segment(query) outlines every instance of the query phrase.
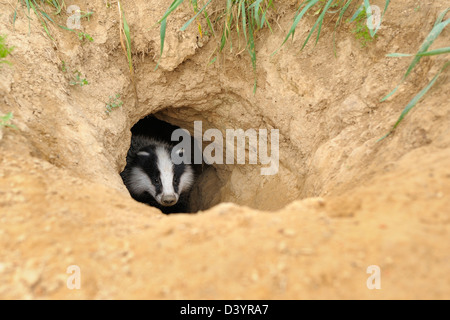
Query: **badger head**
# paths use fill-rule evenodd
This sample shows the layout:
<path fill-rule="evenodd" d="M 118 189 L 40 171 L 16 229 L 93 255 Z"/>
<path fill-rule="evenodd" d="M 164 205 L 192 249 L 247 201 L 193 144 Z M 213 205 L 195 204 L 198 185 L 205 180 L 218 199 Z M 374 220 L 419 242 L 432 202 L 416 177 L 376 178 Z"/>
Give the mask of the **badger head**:
<path fill-rule="evenodd" d="M 192 166 L 183 162 L 176 165 L 172 158 L 172 151 L 180 157 L 183 157 L 183 149 L 175 150 L 171 146 L 164 144 L 150 145 L 139 150 L 136 155 L 136 164 L 131 172 L 133 184 L 132 188 L 134 192 L 139 194 L 146 193 L 150 194 L 161 206 L 172 206 L 177 203 L 181 194 L 189 190 L 194 180 L 194 176 Z"/>

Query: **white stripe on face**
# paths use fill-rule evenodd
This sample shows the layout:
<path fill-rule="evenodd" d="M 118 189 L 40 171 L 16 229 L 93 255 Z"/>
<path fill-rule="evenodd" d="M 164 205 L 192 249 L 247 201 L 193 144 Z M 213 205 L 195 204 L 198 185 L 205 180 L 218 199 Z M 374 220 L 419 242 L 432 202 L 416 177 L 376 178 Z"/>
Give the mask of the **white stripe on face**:
<path fill-rule="evenodd" d="M 193 170 L 191 166 L 187 165 L 186 167 L 185 165 L 185 172 L 181 175 L 179 184 L 179 188 L 178 190 L 180 194 L 184 192 L 185 191 L 189 190 L 194 181 L 194 177 Z"/>
<path fill-rule="evenodd" d="M 133 167 L 131 172 L 131 176 L 130 181 L 133 181 L 132 182 L 129 186 L 133 191 L 134 193 L 141 194 L 147 191 L 148 192 L 155 198 L 156 192 L 155 188 L 150 179 L 143 169 L 139 167 Z"/>
<path fill-rule="evenodd" d="M 157 165 L 160 172 L 160 176 L 162 188 L 162 195 L 176 195 L 173 187 L 173 175 L 174 177 L 173 164 L 171 158 L 170 152 L 169 152 L 163 147 L 157 147 L 155 151 L 157 156 Z M 177 199 L 178 201 L 178 196 Z"/>

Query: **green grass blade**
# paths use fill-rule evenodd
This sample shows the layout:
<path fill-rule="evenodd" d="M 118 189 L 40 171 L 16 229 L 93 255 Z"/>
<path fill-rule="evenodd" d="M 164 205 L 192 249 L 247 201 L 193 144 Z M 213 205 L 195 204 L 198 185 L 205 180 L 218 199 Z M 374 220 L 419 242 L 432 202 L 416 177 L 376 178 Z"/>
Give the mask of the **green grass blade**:
<path fill-rule="evenodd" d="M 17 18 L 17 7 L 16 7 L 14 12 L 13 21 L 13 29 L 15 29 L 15 22 Z"/>
<path fill-rule="evenodd" d="M 231 30 L 231 26 L 233 18 L 232 11 L 232 7 L 233 1 L 231 0 L 227 0 L 226 10 L 225 14 L 226 18 L 225 19 L 225 23 L 222 34 L 219 50 L 219 52 L 222 52 L 224 48 L 227 41 L 228 41 Z M 230 43 L 230 46 L 232 50 L 232 43 Z"/>
<path fill-rule="evenodd" d="M 399 84 L 396 88 L 383 98 L 379 101 L 382 102 L 383 102 L 390 98 L 390 97 L 396 93 L 399 88 L 401 84 Z"/>
<path fill-rule="evenodd" d="M 316 4 L 319 0 L 310 0 L 306 5 L 296 17 L 295 16 L 294 22 L 284 40 L 282 44 L 283 45 L 289 38 L 289 37 L 294 35 L 296 27 L 301 20 L 302 18 L 311 7 Z"/>
<path fill-rule="evenodd" d="M 29 0 L 25 0 L 26 5 L 28 10 L 29 16 L 30 14 L 30 6 L 31 8 Z"/>
<path fill-rule="evenodd" d="M 342 8 L 338 18 L 335 25 L 334 24 L 333 37 L 333 50 L 335 58 L 337 56 L 336 43 L 336 30 L 337 28 L 340 24 L 345 13 L 352 2 L 354 0 L 347 0 L 347 1 Z"/>
<path fill-rule="evenodd" d="M 370 5 L 369 0 L 364 0 L 364 7 L 366 12 L 367 20 L 367 21 L 371 21 L 372 17 L 372 10 Z M 373 28 L 369 28 L 369 32 L 372 38 L 374 38 L 375 34 L 375 30 L 374 32 Z"/>
<path fill-rule="evenodd" d="M 385 14 L 390 3 L 390 0 L 386 0 L 384 9 L 381 15 L 379 23 L 377 27 L 374 32 L 374 37 L 375 35 L 378 31 L 381 26 L 382 21 L 384 17 L 384 13 Z"/>
<path fill-rule="evenodd" d="M 264 24 L 266 21 L 266 16 L 267 10 L 263 12 L 259 26 L 260 30 L 264 25 Z"/>
<path fill-rule="evenodd" d="M 416 54 L 416 56 L 431 56 L 443 54 L 448 53 L 450 53 L 450 47 L 443 47 L 445 48 L 441 48 L 433 50 L 428 51 L 421 53 Z M 385 55 L 388 57 L 410 57 L 415 55 L 413 54 L 393 53 Z"/>
<path fill-rule="evenodd" d="M 409 54 L 397 53 L 390 53 L 392 54 L 387 54 L 386 57 L 408 57 L 413 56 L 413 54 Z"/>
<path fill-rule="evenodd" d="M 64 6 L 64 1 L 63 1 L 61 6 L 58 2 L 59 1 L 53 1 L 54 6 L 57 8 L 57 12 L 56 10 L 55 15 L 59 15 L 61 11 L 63 6 Z"/>
<path fill-rule="evenodd" d="M 158 69 L 159 64 L 163 53 L 164 47 L 165 39 L 167 24 L 167 18 L 170 14 L 173 11 L 184 1 L 182 0 L 174 0 L 163 16 L 158 22 L 159 24 L 160 22 L 160 57 L 158 62 L 154 70 Z"/>
<path fill-rule="evenodd" d="M 160 42 L 161 40 L 160 49 L 160 57 L 155 68 L 155 70 L 157 70 L 159 66 L 160 60 L 161 60 L 164 48 L 165 38 L 167 23 L 166 19 L 165 19 L 161 22 L 160 29 Z"/>
<path fill-rule="evenodd" d="M 0 35 L 0 63 L 5 63 L 10 65 L 12 64 L 8 61 L 6 60 L 2 60 L 5 59 L 8 55 L 12 54 L 11 53 L 14 49 L 14 47 L 8 47 L 6 43 L 6 36 L 4 36 Z"/>
<path fill-rule="evenodd" d="M 131 53 L 131 44 L 130 29 L 128 24 L 124 13 L 122 12 L 123 23 L 123 27 L 126 39 L 127 55 L 128 60 L 129 64 L 130 71 L 132 74 L 133 70 L 132 60 Z"/>
<path fill-rule="evenodd" d="M 446 26 L 450 23 L 450 18 L 448 20 L 441 22 L 434 26 L 432 30 L 428 35 L 422 44 L 419 50 L 416 54 L 414 58 L 403 77 L 400 84 L 390 93 L 381 100 L 382 102 L 386 100 L 393 95 L 404 80 L 405 80 L 422 57 L 421 54 L 425 53 Z"/>
<path fill-rule="evenodd" d="M 384 9 L 382 13 L 381 14 L 379 23 L 378 21 L 378 26 L 377 24 L 376 29 L 370 28 L 369 29 L 370 34 L 372 38 L 374 38 L 381 25 L 382 20 L 387 9 L 389 5 L 390 1 L 391 0 L 386 0 Z M 365 0 L 364 5 L 366 10 L 367 20 L 367 21 L 371 21 L 372 17 L 371 7 L 369 1 L 370 0 Z"/>
<path fill-rule="evenodd" d="M 197 14 L 193 17 L 187 22 L 186 22 L 180 30 L 183 31 L 187 30 L 186 29 L 197 17 L 209 4 L 212 0 L 209 0 L 201 9 L 201 10 L 197 12 Z"/>
<path fill-rule="evenodd" d="M 7 127 L 15 129 L 17 129 L 17 127 L 13 124 L 11 124 L 11 120 L 13 119 L 13 113 L 11 112 L 8 113 L 3 116 L 0 116 L 0 128 L 3 127 Z"/>
<path fill-rule="evenodd" d="M 248 51 L 251 58 L 255 81 L 254 79 L 254 87 L 253 91 L 254 95 L 256 93 L 257 85 L 256 66 L 256 53 L 254 39 L 253 32 L 254 28 L 252 19 L 249 19 L 249 26 Z"/>
<path fill-rule="evenodd" d="M 321 14 L 317 20 L 316 23 L 316 25 L 318 21 L 319 22 L 319 26 L 318 28 L 316 40 L 316 45 L 318 41 L 320 36 L 322 24 L 323 24 L 323 20 L 326 13 L 330 7 L 334 0 L 329 0 L 323 9 Z M 313 29 L 312 31 L 311 29 L 311 35 L 312 33 Z M 303 47 L 307 44 L 305 43 Z"/>
<path fill-rule="evenodd" d="M 266 19 L 266 15 L 269 8 L 267 8 L 263 15 L 264 21 L 263 23 L 262 21 L 262 25 L 264 25 L 264 23 L 266 24 L 272 34 L 273 32 L 273 31 L 268 19 Z"/>
<path fill-rule="evenodd" d="M 446 26 L 450 23 L 450 19 L 447 20 L 436 25 L 429 34 L 421 46 L 417 54 L 419 54 L 427 51 L 428 49 Z M 417 63 L 421 60 L 421 56 L 416 56 L 408 68 L 403 78 L 404 79 L 408 76 Z"/>
<path fill-rule="evenodd" d="M 258 26 L 259 20 L 259 7 L 262 0 L 257 0 L 255 1 L 246 9 L 250 12 L 252 12 L 252 17 L 256 23 L 257 27 Z"/>
<path fill-rule="evenodd" d="M 430 56 L 443 54 L 448 53 L 450 53 L 450 47 L 443 47 L 445 48 L 441 48 L 432 50 L 417 54 L 417 55 L 422 56 Z"/>
<path fill-rule="evenodd" d="M 450 64 L 450 62 L 447 62 L 443 67 L 435 76 L 426 87 L 421 90 L 408 104 L 402 112 L 399 118 L 395 124 L 394 125 L 393 129 L 395 129 L 403 119 L 409 112 L 418 102 L 429 90 L 434 84 L 440 75 Z"/>
<path fill-rule="evenodd" d="M 442 72 L 449 66 L 450 66 L 450 61 L 446 63 L 443 67 L 435 76 L 426 87 L 421 90 L 407 105 L 402 112 L 400 116 L 396 122 L 391 130 L 384 136 L 377 141 L 380 141 L 382 140 L 391 134 L 401 122 L 404 118 L 410 111 L 429 90 L 435 83 Z"/>
<path fill-rule="evenodd" d="M 164 19 L 161 23 L 161 31 L 160 29 L 161 43 L 160 54 L 162 57 L 164 46 L 167 23 L 166 19 Z"/>
<path fill-rule="evenodd" d="M 439 14 L 439 15 L 436 21 L 434 26 L 436 26 L 440 23 L 442 22 L 445 17 L 446 13 L 450 11 L 450 7 L 448 8 Z"/>
<path fill-rule="evenodd" d="M 336 43 L 336 39 L 335 34 L 336 36 L 336 30 L 340 23 L 345 13 L 352 2 L 354 0 L 348 0 L 345 4 L 340 11 L 340 13 L 335 25 L 333 33 L 333 49 L 335 57 L 337 56 Z"/>
<path fill-rule="evenodd" d="M 303 50 L 313 33 L 315 29 L 319 24 L 321 26 L 319 27 L 320 29 L 323 21 L 323 18 L 328 8 L 332 1 L 333 0 L 329 0 L 326 5 L 324 9 L 319 17 L 311 29 L 309 33 L 300 50 Z M 318 40 L 318 38 L 319 34 L 320 36 L 320 31 L 318 31 L 318 35 L 316 39 L 316 44 Z"/>
<path fill-rule="evenodd" d="M 335 26 L 337 27 L 340 23 L 343 17 L 343 16 L 352 2 L 354 0 L 348 0 L 344 6 L 343 6 L 341 10 L 337 21 Z"/>
<path fill-rule="evenodd" d="M 160 23 L 162 23 L 163 20 L 167 20 L 166 19 L 170 14 L 173 11 L 185 0 L 176 0 L 172 2 L 172 3 L 161 19 L 157 22 Z"/>
<path fill-rule="evenodd" d="M 247 33 L 247 29 L 246 24 L 247 26 L 246 19 L 245 1 L 246 0 L 241 0 L 240 3 L 242 15 L 242 21 L 243 31 L 246 42 L 248 42 Z"/>
<path fill-rule="evenodd" d="M 386 0 L 385 5 L 385 6 L 383 14 L 384 13 L 386 12 L 388 7 L 390 3 L 390 0 Z"/>
<path fill-rule="evenodd" d="M 47 19 L 53 23 L 54 23 L 56 24 L 54 20 L 46 13 L 42 10 L 39 10 L 42 15 Z"/>
<path fill-rule="evenodd" d="M 226 43 L 226 38 L 227 40 L 226 33 L 227 32 L 226 29 L 224 29 L 222 34 L 219 50 L 221 53 Z"/>
<path fill-rule="evenodd" d="M 212 35 L 215 36 L 215 31 L 213 27 L 212 23 L 206 10 L 204 11 L 204 15 L 206 19 L 208 26 L 211 31 Z"/>
<path fill-rule="evenodd" d="M 217 56 L 215 57 L 210 61 L 208 65 L 212 64 L 217 60 Z"/>
<path fill-rule="evenodd" d="M 36 9 L 37 4 L 33 4 L 33 2 L 32 0 L 29 4 L 31 8 L 34 12 L 44 29 L 50 39 L 54 41 L 54 40 L 51 35 L 48 29 L 48 27 L 45 21 L 39 14 L 37 8 Z"/>
<path fill-rule="evenodd" d="M 355 12 L 351 19 L 349 21 L 350 23 L 354 21 L 356 21 L 354 20 L 358 17 L 362 10 L 364 10 L 364 6 L 362 4 Z"/>

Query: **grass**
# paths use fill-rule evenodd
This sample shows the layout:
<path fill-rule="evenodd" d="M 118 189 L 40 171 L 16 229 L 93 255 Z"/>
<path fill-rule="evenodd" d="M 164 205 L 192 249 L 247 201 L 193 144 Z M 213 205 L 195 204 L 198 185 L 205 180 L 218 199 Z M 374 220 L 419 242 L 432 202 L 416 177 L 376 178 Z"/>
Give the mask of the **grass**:
<path fill-rule="evenodd" d="M 62 60 L 61 63 L 61 70 L 64 74 L 65 73 L 67 72 L 67 68 L 66 64 L 64 60 Z"/>
<path fill-rule="evenodd" d="M 201 38 L 205 34 L 212 34 L 217 40 L 218 46 L 214 53 L 216 56 L 208 63 L 213 63 L 217 60 L 218 54 L 229 48 L 230 52 L 238 52 L 247 51 L 250 58 L 255 79 L 253 92 L 256 92 L 257 85 L 256 70 L 256 56 L 255 41 L 258 31 L 266 27 L 272 30 L 269 20 L 270 12 L 274 7 L 274 0 L 225 0 L 226 5 L 223 11 L 215 14 L 214 20 L 207 12 L 207 8 L 213 0 L 204 0 L 201 6 L 197 0 L 189 0 L 195 14 L 179 29 L 184 32 L 195 20 Z M 336 29 L 344 20 L 344 16 L 353 11 L 352 17 L 345 22 L 356 24 L 352 31 L 364 47 L 376 37 L 384 15 L 391 0 L 385 0 L 383 12 L 379 12 L 378 21 L 373 22 L 375 14 L 369 0 L 304 0 L 299 5 L 290 28 L 280 46 L 273 54 L 277 53 L 289 39 L 294 37 L 298 25 L 306 15 L 318 17 L 304 40 L 300 50 L 304 49 L 316 32 L 315 45 L 318 43 L 327 13 L 337 17 L 333 34 L 334 43 Z M 438 17 L 433 27 L 416 54 L 392 53 L 387 57 L 414 57 L 402 78 L 400 84 L 380 101 L 385 101 L 395 94 L 397 90 L 424 56 L 432 56 L 450 53 L 450 47 L 428 50 L 435 40 L 449 23 L 450 19 L 444 20 L 450 8 L 446 8 Z M 53 23 L 66 30 L 76 32 L 80 40 L 94 41 L 90 35 L 57 24 L 45 10 L 44 5 L 51 6 L 54 15 L 59 15 L 65 6 L 64 0 L 18 0 L 19 4 L 26 6 L 28 13 L 27 18 L 31 21 L 31 10 L 41 23 L 48 36 L 53 39 L 49 31 L 49 23 Z M 137 102 L 137 94 L 132 57 L 130 29 L 119 0 L 118 4 L 120 27 L 120 41 L 128 62 L 129 69 Z M 429 84 L 418 93 L 406 106 L 391 130 L 381 140 L 391 134 L 408 113 L 429 90 L 435 83 L 443 71 L 450 65 L 447 60 Z M 174 0 L 159 21 L 160 27 L 160 60 L 163 54 L 168 16 L 182 4 L 185 0 Z M 4 58 L 13 50 L 4 44 L 5 38 L 0 36 L 0 63 L 9 63 Z M 82 78 L 80 73 L 76 71 L 70 84 L 82 86 L 88 84 L 87 80 Z M 118 96 L 110 97 L 110 101 L 107 105 L 107 113 L 122 104 Z M 203 29 L 199 19 L 200 14 L 204 16 L 208 27 Z M 93 12 L 80 12 L 80 17 L 89 19 Z M 232 40 L 232 32 L 237 32 L 237 45 Z M 14 23 L 17 16 L 17 8 L 13 19 Z M 159 67 L 159 60 L 155 69 Z"/>
<path fill-rule="evenodd" d="M 404 118 L 410 111 L 416 105 L 435 83 L 442 72 L 449 66 L 450 66 L 450 61 L 445 63 L 443 67 L 440 70 L 434 77 L 427 86 L 422 89 L 406 106 L 400 115 L 398 119 L 392 128 L 388 133 L 378 140 L 379 141 L 383 140 L 391 134 L 393 133 L 393 132 L 401 122 Z"/>
<path fill-rule="evenodd" d="M 89 83 L 86 78 L 82 78 L 82 73 L 77 70 L 73 72 L 73 75 L 71 81 L 68 83 L 73 86 L 79 85 L 81 87 L 85 86 L 83 85 L 88 85 Z"/>
<path fill-rule="evenodd" d="M 221 33 L 215 53 L 221 53 L 228 46 L 231 52 L 237 47 L 232 42 L 231 32 L 236 32 L 238 40 L 237 51 L 242 53 L 241 39 L 244 38 L 245 47 L 250 57 L 255 78 L 254 85 L 254 93 L 257 87 L 256 70 L 256 58 L 255 39 L 259 30 L 266 27 L 272 30 L 269 20 L 270 11 L 274 9 L 274 0 L 226 0 L 226 5 L 224 11 L 217 14 L 217 18 L 212 21 L 206 10 L 212 0 L 205 0 L 204 4 L 200 9 L 197 0 L 191 0 L 195 15 L 189 21 L 184 24 L 180 30 L 183 31 L 203 13 L 211 33 L 216 36 L 215 30 L 221 25 Z M 319 40 L 326 13 L 338 15 L 335 27 L 335 31 L 342 21 L 344 16 L 350 9 L 351 4 L 361 3 L 361 0 L 305 0 L 300 3 L 292 24 L 281 46 L 273 54 L 277 53 L 280 48 L 291 38 L 293 38 L 297 27 L 306 14 L 318 15 L 318 17 L 303 43 L 301 50 L 307 45 L 313 34 L 317 32 L 315 43 Z M 357 26 L 355 30 L 356 37 L 365 45 L 375 37 L 384 14 L 391 0 L 385 0 L 384 10 L 376 27 L 369 28 L 363 24 L 363 20 L 369 20 L 373 19 L 372 7 L 369 0 L 363 0 L 350 21 L 351 22 L 356 20 Z M 168 16 L 182 4 L 185 0 L 174 0 L 159 21 L 160 27 L 160 60 L 163 54 Z M 202 25 L 198 22 L 200 36 L 202 36 Z M 217 54 L 210 62 L 214 63 L 217 59 Z M 156 69 L 159 65 L 159 60 Z"/>
<path fill-rule="evenodd" d="M 110 114 L 113 110 L 114 109 L 121 107 L 123 105 L 123 101 L 121 100 L 120 99 L 120 94 L 116 94 L 115 96 L 111 96 L 109 97 L 109 101 L 106 106 L 106 111 L 104 111 L 108 114 Z"/>
<path fill-rule="evenodd" d="M 450 19 L 444 20 L 445 16 L 450 10 L 450 8 L 448 8 L 439 14 L 432 29 L 423 42 L 416 54 L 411 54 L 395 53 L 386 55 L 389 57 L 414 57 L 402 78 L 400 84 L 391 92 L 380 101 L 385 101 L 395 94 L 401 85 L 406 79 L 415 67 L 424 56 L 433 56 L 446 54 L 450 53 L 450 47 L 439 48 L 432 50 L 428 50 L 444 29 L 450 23 Z M 441 74 L 450 64 L 450 60 L 447 60 L 442 67 L 426 87 L 425 87 L 408 103 L 400 115 L 398 119 L 392 128 L 388 133 L 378 140 L 379 141 L 383 140 L 393 132 L 412 108 L 416 106 L 416 105 L 435 83 Z"/>
<path fill-rule="evenodd" d="M 255 93 L 257 85 L 256 72 L 256 56 L 255 41 L 256 33 L 264 27 L 272 28 L 267 17 L 268 12 L 273 6 L 273 0 L 227 0 L 225 10 L 218 15 L 213 23 L 206 11 L 207 6 L 211 3 L 211 0 L 206 1 L 202 7 L 198 10 L 198 1 L 192 0 L 191 3 L 193 7 L 195 14 L 191 19 L 182 26 L 181 31 L 185 31 L 191 23 L 196 20 L 199 15 L 203 13 L 206 19 L 211 34 L 216 35 L 215 29 L 218 29 L 218 24 L 222 24 L 222 29 L 218 46 L 215 53 L 221 53 L 228 45 L 232 53 L 236 47 L 232 42 L 231 32 L 236 31 L 239 38 L 237 48 L 238 52 L 242 52 L 241 41 L 242 37 L 244 38 L 245 46 L 243 50 L 247 50 L 251 60 L 253 71 L 255 75 L 254 90 Z M 175 0 L 166 11 L 162 18 L 158 22 L 160 25 L 160 57 L 163 53 L 167 23 L 167 17 L 180 5 L 185 1 L 183 0 Z M 198 22 L 200 36 L 202 36 L 202 28 Z M 216 62 L 217 56 L 210 61 L 210 63 Z"/>
<path fill-rule="evenodd" d="M 92 37 L 88 34 L 84 32 L 76 32 L 79 39 L 81 41 L 88 40 L 86 41 L 92 42 L 94 41 Z"/>
<path fill-rule="evenodd" d="M 87 40 L 91 42 L 93 41 L 93 38 L 88 34 L 56 23 L 53 17 L 59 15 L 66 6 L 64 0 L 18 0 L 18 4 L 26 7 L 27 11 L 26 15 L 29 22 L 29 30 L 31 30 L 30 22 L 32 19 L 32 11 L 41 24 L 47 35 L 53 42 L 54 40 L 50 31 L 50 25 L 53 24 L 65 30 L 70 31 L 75 33 L 81 41 Z M 88 21 L 93 12 L 86 12 L 80 11 L 77 19 L 87 18 Z M 16 7 L 13 18 L 13 25 L 17 18 L 17 12 L 18 8 Z M 47 13 L 48 9 L 49 8 L 51 9 L 51 13 Z"/>
<path fill-rule="evenodd" d="M 349 12 L 353 3 L 353 16 L 345 22 L 356 24 L 352 31 L 360 42 L 362 47 L 366 47 L 376 36 L 385 13 L 391 0 L 385 0 L 383 10 L 376 6 L 372 6 L 369 0 L 306 0 L 301 2 L 295 14 L 293 22 L 280 47 L 272 55 L 278 52 L 289 39 L 294 37 L 297 26 L 307 14 L 318 16 L 301 47 L 302 51 L 316 31 L 315 44 L 318 43 L 326 14 L 338 15 L 333 32 L 333 41 L 335 47 L 335 33 L 337 28 L 342 22 L 345 14 Z M 206 1 L 200 10 L 197 1 L 191 0 L 195 15 L 180 29 L 183 31 L 204 12 L 209 28 L 214 36 L 218 24 L 222 23 L 222 30 L 218 48 L 219 53 L 223 51 L 228 42 L 231 51 L 233 51 L 233 44 L 231 40 L 231 31 L 237 31 L 239 41 L 238 48 L 242 34 L 245 39 L 245 47 L 251 59 L 253 71 L 255 75 L 254 93 L 257 87 L 256 72 L 256 60 L 255 39 L 257 31 L 267 26 L 271 31 L 271 27 L 267 16 L 268 12 L 273 6 L 273 1 L 255 0 L 226 0 L 226 8 L 213 23 L 205 11 L 211 0 Z M 450 19 L 443 21 L 450 8 L 446 8 L 438 17 L 431 31 L 416 54 L 405 54 L 399 53 L 387 55 L 391 57 L 414 57 L 410 65 L 403 76 L 399 85 L 380 101 L 385 101 L 395 93 L 421 59 L 422 57 L 446 54 L 450 52 L 450 47 L 428 50 L 432 44 L 446 26 L 450 23 Z M 448 60 L 427 86 L 420 91 L 406 106 L 391 130 L 380 141 L 393 132 L 407 114 L 429 90 L 435 83 L 443 71 L 450 65 Z M 158 22 L 160 26 L 160 60 L 163 53 L 168 16 L 182 4 L 185 0 L 174 0 L 163 16 Z M 202 36 L 201 24 L 198 22 L 200 36 Z M 216 62 L 217 56 L 210 62 Z"/>
<path fill-rule="evenodd" d="M 7 127 L 14 128 L 12 129 L 17 129 L 17 127 L 13 124 L 11 122 L 12 118 L 13 120 L 13 116 L 12 112 L 9 112 L 9 113 L 3 116 L 0 116 L 0 128 Z"/>
<path fill-rule="evenodd" d="M 6 63 L 4 64 L 12 65 L 10 64 L 12 63 L 7 60 L 6 59 L 7 56 L 10 55 L 14 48 L 15 47 L 8 47 L 6 43 L 6 36 L 1 36 L 0 34 L 0 65 Z"/>
<path fill-rule="evenodd" d="M 120 42 L 125 54 L 127 58 L 130 75 L 133 85 L 134 92 L 135 96 L 135 104 L 138 100 L 137 89 L 134 74 L 134 70 L 133 66 L 132 55 L 131 40 L 130 29 L 126 19 L 124 11 L 122 9 L 119 0 L 118 4 L 119 18 L 119 30 Z"/>
<path fill-rule="evenodd" d="M 343 17 L 348 11 L 351 5 L 361 1 L 353 0 L 344 1 L 340 0 L 306 0 L 301 3 L 294 18 L 294 21 L 282 45 L 286 43 L 289 38 L 294 36 L 296 28 L 304 16 L 310 11 L 319 6 L 319 10 L 315 12 L 321 13 L 320 14 L 305 40 L 301 48 L 303 50 L 316 30 L 317 32 L 315 43 L 316 45 L 319 40 L 326 13 L 335 14 L 339 14 L 338 18 L 335 25 L 335 30 L 341 24 Z M 373 15 L 369 0 L 364 0 L 363 2 L 354 13 L 352 18 L 347 22 L 352 22 L 357 19 L 362 20 L 362 16 L 366 17 L 366 21 L 372 21 Z M 374 38 L 381 24 L 382 18 L 388 7 L 390 0 L 386 0 L 385 3 L 384 10 L 376 27 L 368 28 L 370 37 Z M 364 28 L 360 28 L 356 33 L 364 32 Z"/>
<path fill-rule="evenodd" d="M 450 23 L 450 19 L 443 21 L 448 11 L 450 11 L 450 8 L 446 8 L 438 17 L 431 31 L 426 38 L 422 44 L 419 50 L 415 55 L 413 60 L 409 66 L 406 72 L 403 76 L 400 84 L 390 93 L 380 101 L 385 101 L 395 93 L 411 72 L 424 55 L 433 55 L 447 53 L 449 48 L 444 48 L 438 49 L 439 51 L 434 50 L 434 52 L 427 52 L 429 48 L 447 25 Z M 407 54 L 402 54 L 396 53 L 394 54 L 389 54 L 388 57 L 399 57 L 410 56 Z"/>
<path fill-rule="evenodd" d="M 352 29 L 352 33 L 354 33 L 356 38 L 360 41 L 360 44 L 362 48 L 364 48 L 378 36 L 375 33 L 374 37 L 371 36 L 369 27 L 367 25 L 367 18 L 368 20 L 367 14 L 365 10 L 360 10 L 360 12 L 353 21 L 348 20 L 350 21 L 348 22 L 354 22 L 356 26 Z"/>

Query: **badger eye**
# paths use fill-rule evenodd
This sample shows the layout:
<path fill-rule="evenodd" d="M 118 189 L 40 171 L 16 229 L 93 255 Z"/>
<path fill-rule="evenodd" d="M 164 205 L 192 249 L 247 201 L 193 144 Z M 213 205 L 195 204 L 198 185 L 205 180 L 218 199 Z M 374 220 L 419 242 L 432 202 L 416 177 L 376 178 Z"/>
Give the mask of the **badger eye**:
<path fill-rule="evenodd" d="M 179 183 L 179 177 L 174 177 L 174 183 L 177 184 Z"/>
<path fill-rule="evenodd" d="M 153 183 L 157 186 L 159 186 L 161 181 L 160 182 L 160 178 L 158 177 L 154 178 L 153 179 Z"/>

